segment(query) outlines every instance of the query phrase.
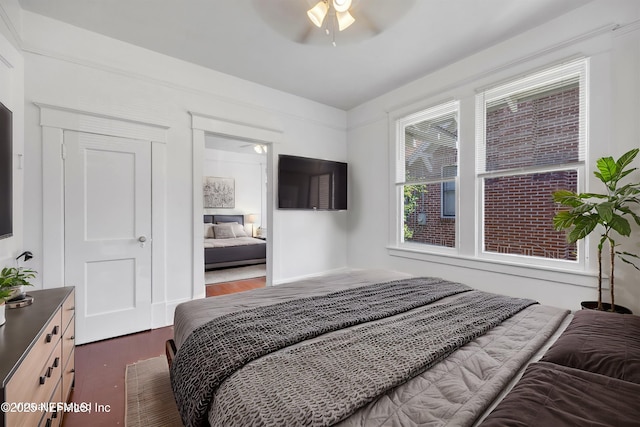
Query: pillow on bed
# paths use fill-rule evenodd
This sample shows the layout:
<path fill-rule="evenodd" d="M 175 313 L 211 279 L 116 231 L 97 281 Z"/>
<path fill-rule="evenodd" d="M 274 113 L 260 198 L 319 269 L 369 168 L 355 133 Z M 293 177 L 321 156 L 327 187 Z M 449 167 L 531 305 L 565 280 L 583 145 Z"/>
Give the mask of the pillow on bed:
<path fill-rule="evenodd" d="M 571 323 L 559 338 L 543 356 L 542 361 L 554 363 L 608 376 L 615 378 L 640 384 L 640 316 L 621 314 L 591 310 L 580 310 L 575 313 Z"/>
<path fill-rule="evenodd" d="M 236 237 L 231 226 L 232 225 L 222 224 L 215 224 L 214 226 L 213 224 L 214 235 L 215 239 L 223 239 L 234 238 Z"/>
<path fill-rule="evenodd" d="M 230 225 L 235 237 L 248 237 L 248 235 L 245 231 L 243 225 L 242 225 L 237 222 L 219 222 L 216 224 L 223 225 Z"/>
<path fill-rule="evenodd" d="M 236 237 L 248 237 L 248 235 L 244 229 L 244 226 L 238 223 L 232 223 L 232 229 Z"/>
<path fill-rule="evenodd" d="M 204 223 L 204 238 L 214 238 L 213 224 L 209 223 Z"/>

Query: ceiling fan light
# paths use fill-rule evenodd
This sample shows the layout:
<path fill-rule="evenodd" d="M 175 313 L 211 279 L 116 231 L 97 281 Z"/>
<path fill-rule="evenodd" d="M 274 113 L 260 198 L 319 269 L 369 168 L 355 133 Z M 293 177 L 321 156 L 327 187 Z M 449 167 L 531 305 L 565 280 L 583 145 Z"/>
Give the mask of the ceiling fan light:
<path fill-rule="evenodd" d="M 318 27 L 321 27 L 324 20 L 327 14 L 328 10 L 328 4 L 324 1 L 319 1 L 315 6 L 307 11 L 307 14 L 312 23 Z"/>
<path fill-rule="evenodd" d="M 355 22 L 355 18 L 347 11 L 343 12 L 337 12 L 336 14 L 336 18 L 338 22 L 338 27 L 339 31 L 342 31 L 347 28 L 352 24 Z"/>
<path fill-rule="evenodd" d="M 333 6 L 337 13 L 338 12 L 344 12 L 348 11 L 351 6 L 352 2 L 352 0 L 333 0 Z"/>

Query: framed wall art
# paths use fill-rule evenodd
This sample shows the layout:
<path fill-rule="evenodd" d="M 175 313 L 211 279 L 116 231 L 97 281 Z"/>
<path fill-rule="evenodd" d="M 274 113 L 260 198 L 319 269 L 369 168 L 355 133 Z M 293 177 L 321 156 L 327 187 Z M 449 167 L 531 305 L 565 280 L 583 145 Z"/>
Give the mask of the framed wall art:
<path fill-rule="evenodd" d="M 235 208 L 235 183 L 234 178 L 204 177 L 203 186 L 204 208 Z"/>

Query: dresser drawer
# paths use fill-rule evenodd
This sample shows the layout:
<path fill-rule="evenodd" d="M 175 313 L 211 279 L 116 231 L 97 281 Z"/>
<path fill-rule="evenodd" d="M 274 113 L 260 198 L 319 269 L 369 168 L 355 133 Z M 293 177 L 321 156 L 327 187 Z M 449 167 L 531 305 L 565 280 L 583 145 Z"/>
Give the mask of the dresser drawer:
<path fill-rule="evenodd" d="M 62 353 L 63 363 L 65 364 L 67 363 L 67 359 L 69 355 L 75 346 L 75 325 L 74 318 L 72 318 L 65 332 L 62 337 Z"/>
<path fill-rule="evenodd" d="M 75 353 L 72 347 L 72 350 L 68 358 L 65 359 L 65 366 L 62 375 L 62 398 L 61 402 L 67 402 L 69 398 L 70 393 L 73 386 L 75 375 L 75 361 L 74 359 Z"/>
<path fill-rule="evenodd" d="M 42 355 L 36 352 L 31 352 L 13 376 L 5 389 L 8 402 L 25 402 L 32 403 L 49 402 L 55 388 L 59 386 L 62 371 L 61 344 L 59 338 L 55 343 L 54 347 L 50 354 L 42 361 Z M 37 425 L 43 413 L 39 412 L 26 414 L 17 412 L 6 413 L 6 425 L 16 427 Z M 44 351 L 49 351 L 49 347 L 44 347 Z"/>
<path fill-rule="evenodd" d="M 39 427 L 57 427 L 61 425 L 63 413 L 61 412 L 57 412 L 57 408 L 52 406 L 53 412 L 48 412 L 44 414 L 40 422 Z M 61 402 L 62 396 L 62 383 L 59 381 L 52 396 L 50 401 L 56 403 Z"/>
<path fill-rule="evenodd" d="M 62 311 L 61 309 L 62 317 L 62 323 L 63 331 L 66 330 L 69 323 L 73 318 L 75 314 L 75 290 L 73 290 L 62 305 Z"/>

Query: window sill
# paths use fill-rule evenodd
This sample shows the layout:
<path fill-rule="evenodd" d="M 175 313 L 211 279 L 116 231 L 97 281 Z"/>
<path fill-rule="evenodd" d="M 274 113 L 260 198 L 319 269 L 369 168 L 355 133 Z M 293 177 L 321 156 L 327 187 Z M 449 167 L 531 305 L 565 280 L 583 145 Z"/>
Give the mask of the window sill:
<path fill-rule="evenodd" d="M 475 270 L 479 270 L 514 276 L 592 288 L 596 288 L 597 273 L 586 272 L 582 270 L 566 269 L 554 267 L 522 264 L 497 260 L 466 256 L 455 254 L 427 252 L 418 249 L 394 246 L 387 246 L 389 255 L 399 257 Z"/>

